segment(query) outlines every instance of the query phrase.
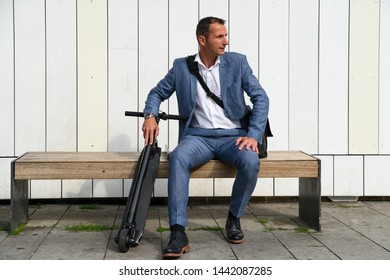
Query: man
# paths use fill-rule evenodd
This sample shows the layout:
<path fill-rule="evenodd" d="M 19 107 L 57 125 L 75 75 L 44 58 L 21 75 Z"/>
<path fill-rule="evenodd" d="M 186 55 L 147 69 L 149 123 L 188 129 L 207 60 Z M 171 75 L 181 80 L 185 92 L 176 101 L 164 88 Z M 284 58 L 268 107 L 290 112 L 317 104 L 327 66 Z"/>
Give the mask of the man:
<path fill-rule="evenodd" d="M 163 253 L 164 258 L 179 257 L 190 250 L 188 238 L 185 232 L 186 222 L 186 210 L 188 199 L 190 170 L 202 165 L 215 158 L 236 167 L 237 175 L 233 185 L 230 207 L 226 223 L 226 234 L 229 242 L 238 244 L 244 242 L 244 234 L 241 228 L 240 219 L 256 185 L 259 168 L 258 146 L 265 128 L 268 113 L 269 103 L 267 95 L 252 72 L 245 56 L 237 53 L 225 52 L 225 48 L 228 44 L 226 27 L 223 19 L 208 17 L 199 21 L 196 31 L 196 35 L 199 46 L 199 53 L 194 57 L 199 66 L 199 71 L 210 90 L 223 101 L 223 108 L 207 95 L 204 89 L 194 75 L 190 75 L 185 58 L 176 59 L 167 75 L 150 92 L 145 103 L 144 114 L 145 119 L 142 129 L 145 140 L 145 144 L 153 142 L 154 138 L 158 136 L 159 130 L 155 117 L 159 111 L 160 103 L 169 98 L 175 91 L 177 97 L 179 114 L 188 117 L 186 121 L 179 121 L 179 144 L 172 152 L 169 161 L 168 192 L 168 202 L 169 220 L 171 233 L 169 241 Z M 248 107 L 245 103 L 243 91 L 248 95 L 253 106 L 249 123 L 244 121 L 248 113 Z"/>

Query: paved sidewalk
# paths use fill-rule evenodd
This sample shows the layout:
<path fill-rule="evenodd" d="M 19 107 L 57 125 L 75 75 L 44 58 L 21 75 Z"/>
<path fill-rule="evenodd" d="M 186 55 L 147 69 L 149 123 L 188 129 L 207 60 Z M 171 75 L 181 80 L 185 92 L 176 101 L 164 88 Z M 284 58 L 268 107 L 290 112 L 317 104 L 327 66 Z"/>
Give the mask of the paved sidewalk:
<path fill-rule="evenodd" d="M 245 242 L 239 245 L 234 245 L 226 242 L 224 227 L 227 211 L 227 205 L 194 205 L 188 209 L 188 234 L 192 251 L 183 255 L 181 259 L 188 260 L 295 260 L 306 260 L 310 259 L 323 260 L 360 260 L 364 259 L 383 260 L 390 260 L 390 202 L 366 201 L 345 203 L 326 202 L 322 203 L 322 232 L 316 232 L 303 226 L 297 217 L 298 204 L 294 202 L 270 203 L 254 203 L 249 205 L 241 222 L 246 238 Z M 124 211 L 124 205 L 100 205 L 86 209 L 85 205 L 46 204 L 37 206 L 30 205 L 30 219 L 24 230 L 15 236 L 4 230 L 9 218 L 9 206 L 0 204 L 0 260 L 52 260 L 56 259 L 79 260 L 122 260 L 137 259 L 160 260 L 162 249 L 166 244 L 169 233 L 164 230 L 168 227 L 167 206 L 151 206 L 144 236 L 138 247 L 130 248 L 127 253 L 120 253 L 114 239 Z M 98 225 L 106 227 L 97 231 L 71 231 L 66 227 L 75 225 Z"/>

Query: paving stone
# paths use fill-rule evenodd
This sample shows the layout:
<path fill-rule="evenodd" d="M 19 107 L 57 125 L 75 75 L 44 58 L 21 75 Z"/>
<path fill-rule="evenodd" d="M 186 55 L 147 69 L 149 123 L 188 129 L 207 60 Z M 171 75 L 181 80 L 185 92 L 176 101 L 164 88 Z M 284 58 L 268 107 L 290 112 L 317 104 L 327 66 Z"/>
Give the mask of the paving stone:
<path fill-rule="evenodd" d="M 119 251 L 117 242 L 116 244 L 112 237 L 109 242 L 105 257 L 105 259 L 110 260 L 160 260 L 162 255 L 161 254 L 161 238 L 142 238 L 138 246 L 129 248 L 128 252 L 123 253 Z"/>
<path fill-rule="evenodd" d="M 29 210 L 30 215 L 29 216 L 29 220 L 25 227 L 52 227 L 56 225 L 61 218 L 66 212 L 69 208 L 69 205 L 64 205 L 57 204 L 53 205 L 30 205 Z"/>
<path fill-rule="evenodd" d="M 4 228 L 8 228 L 9 227 L 10 217 L 10 209 L 9 205 L 0 205 L 0 227 Z"/>
<path fill-rule="evenodd" d="M 364 203 L 367 204 L 370 208 L 374 209 L 380 213 L 389 217 L 390 217 L 390 203 L 387 201 L 368 201 Z"/>
<path fill-rule="evenodd" d="M 1 230 L 0 233 L 0 245 L 1 243 L 1 242 L 7 238 L 8 234 L 8 232 L 6 231 Z"/>
<path fill-rule="evenodd" d="M 289 230 L 275 230 L 271 232 L 297 260 L 337 260 L 338 258 L 325 246 L 310 234 L 308 233 L 298 232 L 295 230 L 287 229 Z"/>
<path fill-rule="evenodd" d="M 51 229 L 46 227 L 41 228 L 25 228 L 22 232 L 17 235 L 8 234 L 7 238 L 0 243 L 0 259 L 5 260 L 26 260 L 31 259 L 35 252 L 42 244 Z"/>
<path fill-rule="evenodd" d="M 231 247 L 235 254 L 237 259 L 242 260 L 290 260 L 294 259 L 290 252 L 286 250 L 282 243 L 279 242 L 272 233 L 266 231 L 256 232 L 252 232 L 244 231 L 245 237 L 244 243 L 240 244 L 231 244 Z"/>
<path fill-rule="evenodd" d="M 339 220 L 325 213 L 322 219 L 322 232 L 312 233 L 313 236 L 323 244 L 340 259 L 356 260 L 367 259 L 390 259 L 390 252 L 360 233 L 354 230 L 350 227 Z"/>
<path fill-rule="evenodd" d="M 117 215 L 118 207 L 117 205 L 102 205 L 95 209 L 85 209 L 85 204 L 84 206 L 78 205 L 72 205 L 61 219 L 58 223 L 56 227 L 62 227 L 75 225 L 82 224 L 91 224 L 112 226 L 114 223 Z"/>
<path fill-rule="evenodd" d="M 224 236 L 221 231 L 215 231 L 199 230 L 195 231 L 189 230 L 187 233 L 189 240 L 191 249 L 188 253 L 183 255 L 182 258 L 184 260 L 220 260 L 221 258 L 225 260 L 236 260 L 235 254 L 227 242 Z"/>
<path fill-rule="evenodd" d="M 88 232 L 81 231 L 75 232 L 58 229 L 53 229 L 48 235 L 33 255 L 31 259 L 40 260 L 100 260 L 104 259 L 106 249 L 110 234 L 110 231 Z"/>

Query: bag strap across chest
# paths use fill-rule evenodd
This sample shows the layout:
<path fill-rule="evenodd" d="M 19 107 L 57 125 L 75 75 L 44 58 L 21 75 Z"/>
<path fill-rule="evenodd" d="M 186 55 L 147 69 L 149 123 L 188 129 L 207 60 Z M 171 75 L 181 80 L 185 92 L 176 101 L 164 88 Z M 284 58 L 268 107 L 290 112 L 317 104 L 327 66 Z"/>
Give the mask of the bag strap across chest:
<path fill-rule="evenodd" d="M 195 76 L 208 96 L 209 97 L 223 109 L 224 109 L 224 105 L 222 100 L 210 90 L 205 82 L 199 72 L 198 64 L 199 63 L 195 61 L 195 55 L 191 55 L 193 56 L 188 56 L 186 60 L 187 61 L 187 65 L 190 73 Z"/>

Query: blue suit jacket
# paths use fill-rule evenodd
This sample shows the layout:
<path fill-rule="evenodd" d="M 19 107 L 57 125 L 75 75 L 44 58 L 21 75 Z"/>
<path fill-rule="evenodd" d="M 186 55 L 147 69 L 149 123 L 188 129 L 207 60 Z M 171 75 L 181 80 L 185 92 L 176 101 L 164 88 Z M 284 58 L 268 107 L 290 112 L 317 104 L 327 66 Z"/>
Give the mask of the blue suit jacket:
<path fill-rule="evenodd" d="M 264 90 L 255 76 L 254 76 L 245 56 L 241 54 L 230 52 L 226 52 L 220 59 L 220 76 L 221 94 L 225 109 L 225 115 L 230 119 L 236 121 L 242 121 L 250 109 L 245 102 L 244 96 L 244 92 L 248 95 L 252 104 L 252 112 L 249 125 L 245 126 L 247 130 L 247 136 L 255 139 L 260 142 L 264 131 L 269 109 L 269 100 Z M 191 122 L 195 107 L 197 91 L 197 80 L 195 76 L 190 74 L 186 62 L 186 58 L 179 58 L 174 61 L 173 66 L 167 74 L 150 92 L 145 103 L 144 113 L 151 113 L 158 115 L 160 104 L 171 96 L 175 91 L 177 96 L 179 115 L 188 116 L 187 121 L 180 121 L 179 126 L 179 141 L 185 134 Z"/>

